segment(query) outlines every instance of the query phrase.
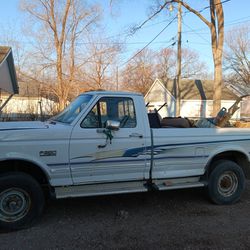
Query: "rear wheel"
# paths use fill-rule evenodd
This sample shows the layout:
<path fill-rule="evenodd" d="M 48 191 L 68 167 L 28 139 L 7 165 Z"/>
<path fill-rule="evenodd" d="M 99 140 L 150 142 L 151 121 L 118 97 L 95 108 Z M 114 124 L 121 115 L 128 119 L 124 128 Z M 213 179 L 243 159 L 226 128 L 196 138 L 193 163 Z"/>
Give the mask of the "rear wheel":
<path fill-rule="evenodd" d="M 208 189 L 208 193 L 212 201 L 217 204 L 232 204 L 238 201 L 244 189 L 245 185 L 245 177 L 241 167 L 234 162 L 226 160 L 224 160 L 217 163 L 216 166 L 211 173 L 209 177 Z"/>
<path fill-rule="evenodd" d="M 26 174 L 20 173 L 9 173 L 0 177 L 0 229 L 6 231 L 16 230 L 24 228 L 32 224 L 41 214 L 43 210 L 44 204 L 44 195 L 40 185 L 35 179 L 30 176 Z"/>

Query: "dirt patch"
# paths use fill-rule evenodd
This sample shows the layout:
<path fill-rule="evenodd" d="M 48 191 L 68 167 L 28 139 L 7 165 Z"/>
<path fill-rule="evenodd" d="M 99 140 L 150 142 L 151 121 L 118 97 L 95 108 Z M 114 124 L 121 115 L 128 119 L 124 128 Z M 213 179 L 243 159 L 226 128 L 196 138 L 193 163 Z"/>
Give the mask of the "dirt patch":
<path fill-rule="evenodd" d="M 123 195 L 70 199 L 51 201 L 47 206 L 44 215 L 36 225 L 29 229 L 0 235 L 1 250 L 6 249 L 188 249 L 248 249 L 250 245 L 250 222 L 249 218 L 250 200 L 250 182 L 247 182 L 246 190 L 239 203 L 229 206 L 221 206 L 213 205 L 207 198 L 205 192 L 201 189 L 181 190 Z"/>

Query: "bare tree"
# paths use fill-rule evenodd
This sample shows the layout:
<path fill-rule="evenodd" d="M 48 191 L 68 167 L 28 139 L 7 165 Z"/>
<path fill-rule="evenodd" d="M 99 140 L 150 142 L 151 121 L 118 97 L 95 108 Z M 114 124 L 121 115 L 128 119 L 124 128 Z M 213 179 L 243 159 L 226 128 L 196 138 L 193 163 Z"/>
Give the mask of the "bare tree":
<path fill-rule="evenodd" d="M 213 108 L 213 112 L 215 116 L 220 109 L 221 103 L 222 81 L 222 59 L 224 39 L 224 21 L 223 2 L 226 2 L 230 0 L 223 1 L 219 0 L 209 0 L 210 4 L 209 8 L 210 10 L 210 21 L 203 16 L 200 11 L 193 8 L 187 3 L 181 0 L 165 0 L 163 1 L 157 0 L 156 8 L 151 16 L 137 28 L 140 28 L 147 22 L 167 8 L 170 5 L 176 3 L 180 4 L 189 11 L 196 15 L 203 22 L 207 25 L 210 31 L 212 51 L 214 64 L 214 85 Z"/>
<path fill-rule="evenodd" d="M 4 45 L 12 47 L 13 56 L 14 56 L 15 65 L 15 69 L 17 74 L 17 78 L 19 83 L 22 82 L 22 70 L 25 66 L 26 62 L 27 49 L 27 45 L 26 44 L 22 44 L 21 40 L 22 40 L 20 33 L 16 32 L 15 29 L 15 23 L 10 23 L 12 24 L 2 25 L 0 27 L 0 32 L 2 36 L 1 40 Z"/>
<path fill-rule="evenodd" d="M 123 85 L 123 89 L 143 93 L 141 94 L 146 94 L 156 77 L 165 82 L 171 79 L 171 80 L 175 78 L 176 70 L 176 51 L 171 48 L 165 48 L 158 52 L 155 52 L 149 49 L 145 49 L 138 54 L 138 52 L 135 53 L 135 57 L 127 64 L 121 75 Z M 182 66 L 183 78 L 205 78 L 206 74 L 206 67 L 205 63 L 201 62 L 197 53 L 193 51 L 188 49 L 184 49 L 183 52 Z"/>
<path fill-rule="evenodd" d="M 183 49 L 182 50 L 182 65 L 181 69 L 182 73 L 182 78 L 191 78 L 202 79 L 206 78 L 207 74 L 207 67 L 205 63 L 200 60 L 198 53 L 192 50 L 185 48 Z M 176 70 L 176 61 L 177 53 L 174 49 L 170 48 L 166 48 L 156 53 L 156 67 L 157 77 L 163 81 L 165 82 L 166 81 L 170 79 L 174 79 L 175 78 Z"/>
<path fill-rule="evenodd" d="M 34 32 L 33 37 L 36 52 L 32 51 L 32 57 L 37 60 L 36 66 L 40 66 L 41 75 L 47 74 L 51 76 L 56 75 L 56 79 L 54 79 L 54 83 L 49 85 L 53 94 L 57 97 L 59 105 L 59 110 L 62 110 L 66 105 L 70 97 L 70 91 L 76 87 L 77 80 L 75 79 L 75 75 L 78 68 L 82 66 L 83 62 L 79 54 L 76 54 L 77 43 L 83 40 L 82 35 L 90 30 L 92 25 L 96 22 L 100 14 L 99 7 L 94 5 L 88 6 L 85 1 L 77 0 L 64 0 L 60 1 L 48 0 L 23 0 L 21 4 L 22 9 L 27 12 L 32 19 L 35 20 L 33 27 Z"/>
<path fill-rule="evenodd" d="M 89 88 L 92 89 L 114 89 L 114 82 L 115 84 L 114 78 L 112 74 L 114 70 L 115 64 L 120 51 L 122 50 L 120 43 L 118 42 L 107 39 L 103 39 L 99 38 L 91 39 L 87 50 L 89 59 L 85 65 L 83 74 Z"/>
<path fill-rule="evenodd" d="M 249 41 L 250 35 L 250 30 L 249 26 L 245 26 L 235 28 L 230 31 L 227 35 L 225 40 L 226 46 L 224 60 L 225 67 L 228 72 L 227 78 L 227 82 L 244 88 L 246 87 L 250 87 L 250 39 Z"/>
<path fill-rule="evenodd" d="M 207 78 L 208 67 L 207 66 L 205 62 L 201 61 L 198 53 L 192 50 L 185 48 L 183 49 L 182 50 L 182 78 L 190 78 L 203 79 Z"/>
<path fill-rule="evenodd" d="M 146 49 L 141 52 L 138 55 L 136 51 L 135 55 L 136 55 L 126 66 L 123 72 L 122 73 L 122 80 L 123 86 L 122 88 L 130 91 L 139 92 L 145 95 L 149 89 L 155 79 L 155 68 L 154 70 L 155 65 L 154 62 L 155 56 L 154 52 L 148 49 Z"/>
<path fill-rule="evenodd" d="M 176 55 L 175 51 L 171 48 L 165 48 L 161 50 L 156 54 L 156 70 L 157 78 L 161 79 L 163 82 L 167 82 L 169 79 L 173 79 L 175 78 L 176 64 Z"/>

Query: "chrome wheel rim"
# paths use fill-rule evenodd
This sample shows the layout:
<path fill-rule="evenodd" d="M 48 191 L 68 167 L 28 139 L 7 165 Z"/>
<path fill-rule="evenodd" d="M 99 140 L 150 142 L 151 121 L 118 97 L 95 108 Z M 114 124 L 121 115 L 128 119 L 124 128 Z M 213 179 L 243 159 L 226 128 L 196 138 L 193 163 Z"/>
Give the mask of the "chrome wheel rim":
<path fill-rule="evenodd" d="M 218 191 L 222 196 L 227 197 L 228 197 L 234 194 L 236 191 L 238 187 L 238 179 L 236 174 L 232 171 L 225 171 L 220 177 L 218 181 L 218 187 L 217 185 Z"/>
<path fill-rule="evenodd" d="M 31 203 L 30 197 L 28 193 L 25 190 L 16 188 L 10 188 L 0 193 L 0 218 L 2 221 L 9 222 L 14 222 L 19 220 L 26 216 L 30 209 Z"/>

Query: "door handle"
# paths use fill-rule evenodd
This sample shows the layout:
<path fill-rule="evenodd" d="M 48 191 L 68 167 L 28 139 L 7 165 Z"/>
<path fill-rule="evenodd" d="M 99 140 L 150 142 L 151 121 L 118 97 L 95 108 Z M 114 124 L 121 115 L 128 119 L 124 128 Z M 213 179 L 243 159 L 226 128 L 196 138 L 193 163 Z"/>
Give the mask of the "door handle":
<path fill-rule="evenodd" d="M 130 137 L 134 137 L 143 138 L 143 135 L 138 133 L 133 133 L 128 136 Z"/>

